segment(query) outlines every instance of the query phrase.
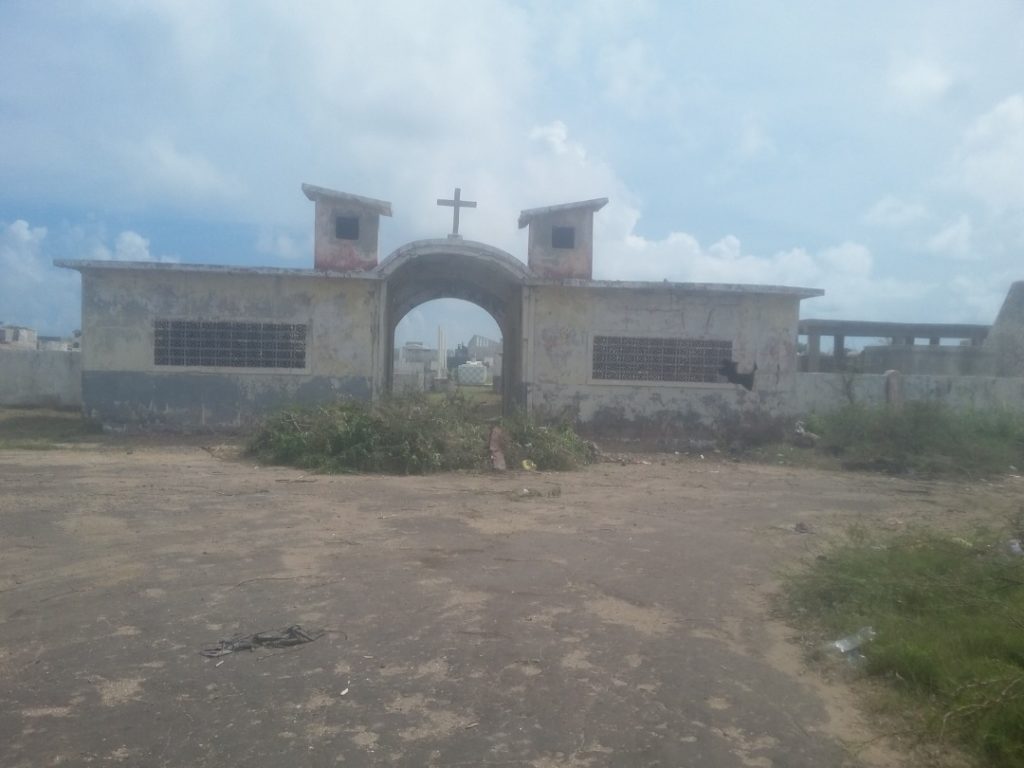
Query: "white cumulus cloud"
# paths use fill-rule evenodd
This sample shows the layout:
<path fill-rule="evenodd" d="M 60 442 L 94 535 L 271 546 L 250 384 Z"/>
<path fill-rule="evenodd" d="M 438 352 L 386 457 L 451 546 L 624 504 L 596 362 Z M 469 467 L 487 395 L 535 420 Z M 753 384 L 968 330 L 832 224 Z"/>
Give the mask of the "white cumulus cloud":
<path fill-rule="evenodd" d="M 989 111 L 978 117 L 966 131 L 958 158 L 958 163 L 964 185 L 969 192 L 997 210 L 1024 209 L 1024 94 L 1017 93 L 1006 98 Z"/>
<path fill-rule="evenodd" d="M 32 327 L 45 335 L 63 334 L 79 326 L 79 282 L 77 274 L 54 268 L 46 248 L 48 241 L 47 228 L 33 227 L 26 221 L 20 219 L 7 224 L 0 222 L 0 282 L 0 321 Z"/>
<path fill-rule="evenodd" d="M 901 104 L 917 106 L 940 99 L 949 91 L 954 81 L 950 72 L 937 62 L 922 58 L 904 58 L 893 63 L 888 71 L 887 85 L 890 92 Z"/>
<path fill-rule="evenodd" d="M 959 258 L 969 258 L 973 257 L 972 246 L 972 235 L 973 229 L 970 216 L 963 214 L 934 234 L 926 243 L 926 249 L 932 252 Z"/>
<path fill-rule="evenodd" d="M 928 217 L 928 210 L 923 204 L 904 201 L 894 196 L 889 195 L 880 199 L 864 214 L 863 219 L 866 223 L 872 226 L 888 228 L 901 228 L 922 221 Z"/>

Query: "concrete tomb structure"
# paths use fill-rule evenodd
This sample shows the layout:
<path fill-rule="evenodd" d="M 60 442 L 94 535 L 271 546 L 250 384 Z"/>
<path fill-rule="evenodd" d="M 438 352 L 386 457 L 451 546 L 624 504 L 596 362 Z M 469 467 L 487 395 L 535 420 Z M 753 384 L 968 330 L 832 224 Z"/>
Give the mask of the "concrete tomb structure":
<path fill-rule="evenodd" d="M 823 291 L 795 287 L 594 281 L 593 217 L 608 202 L 603 198 L 522 211 L 518 226 L 530 228 L 526 260 L 459 235 L 457 217 L 450 236 L 409 242 L 378 262 L 379 217 L 391 215 L 391 203 L 303 184 L 304 194 L 315 203 L 314 269 L 282 269 L 103 261 L 57 261 L 82 274 L 82 396 L 84 412 L 110 425 L 179 430 L 244 427 L 271 410 L 290 404 L 315 404 L 342 397 L 376 399 L 393 391 L 395 327 L 408 312 L 434 298 L 455 298 L 473 302 L 491 314 L 502 332 L 500 387 L 507 409 L 522 408 L 541 418 L 570 418 L 592 428 L 703 426 L 793 414 L 797 371 L 796 343 L 800 301 Z M 476 205 L 456 196 L 438 203 L 458 210 Z"/>

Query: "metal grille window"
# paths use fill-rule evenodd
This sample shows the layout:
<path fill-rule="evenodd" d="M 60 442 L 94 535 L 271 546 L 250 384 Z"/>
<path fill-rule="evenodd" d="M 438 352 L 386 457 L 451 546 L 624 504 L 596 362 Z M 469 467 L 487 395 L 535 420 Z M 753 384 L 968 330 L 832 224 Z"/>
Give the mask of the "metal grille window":
<path fill-rule="evenodd" d="M 594 336 L 592 378 L 608 380 L 698 382 L 721 382 L 719 371 L 723 361 L 732 359 L 732 341 L 727 341 L 609 336 Z"/>
<path fill-rule="evenodd" d="M 154 324 L 154 364 L 160 366 L 212 366 L 258 368 L 305 368 L 307 325 L 297 324 L 242 322 L 157 320 Z"/>

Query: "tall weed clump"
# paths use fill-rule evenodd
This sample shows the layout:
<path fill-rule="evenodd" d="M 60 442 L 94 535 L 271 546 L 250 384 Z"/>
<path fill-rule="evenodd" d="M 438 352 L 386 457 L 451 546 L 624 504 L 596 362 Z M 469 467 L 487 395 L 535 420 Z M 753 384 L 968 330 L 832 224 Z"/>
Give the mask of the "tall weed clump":
<path fill-rule="evenodd" d="M 849 467 L 898 472 L 916 471 L 925 474 L 958 474 L 972 476 L 1001 473 L 1024 467 L 1024 415 L 1012 412 L 988 411 L 958 411 L 936 402 L 916 401 L 906 403 L 901 409 L 853 404 L 808 420 L 808 429 L 821 437 L 820 448 L 836 455 Z"/>
<path fill-rule="evenodd" d="M 521 412 L 501 420 L 506 439 L 506 459 L 516 466 L 525 460 L 531 460 L 539 470 L 573 470 L 596 460 L 596 446 L 579 436 L 569 424 L 549 426 L 540 425 Z"/>
<path fill-rule="evenodd" d="M 357 401 L 344 401 L 313 408 L 294 408 L 281 411 L 266 420 L 250 443 L 250 452 L 264 461 L 326 472 L 358 471 L 412 474 L 483 467 L 486 456 L 486 426 L 472 418 L 470 406 L 459 397 L 432 401 L 419 395 L 386 400 L 374 405 Z"/>
<path fill-rule="evenodd" d="M 483 469 L 490 465 L 489 434 L 494 422 L 483 417 L 483 406 L 459 395 L 441 398 L 412 395 L 385 399 L 373 404 L 357 401 L 343 401 L 314 408 L 289 408 L 267 418 L 249 443 L 249 452 L 264 462 L 288 465 L 316 471 L 331 472 L 353 471 L 416 474 L 461 469 Z M 528 458 L 539 470 L 569 470 L 585 465 L 595 458 L 592 445 L 578 436 L 569 425 L 545 427 L 520 414 L 502 420 L 505 454 L 510 466 L 517 467 Z"/>

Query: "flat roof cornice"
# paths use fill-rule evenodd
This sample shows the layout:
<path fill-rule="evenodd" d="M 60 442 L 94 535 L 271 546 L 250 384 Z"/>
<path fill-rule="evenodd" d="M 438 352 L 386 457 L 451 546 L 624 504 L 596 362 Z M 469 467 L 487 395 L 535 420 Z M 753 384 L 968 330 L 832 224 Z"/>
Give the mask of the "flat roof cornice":
<path fill-rule="evenodd" d="M 78 260 L 58 259 L 53 262 L 55 266 L 80 271 L 130 271 L 156 273 L 222 274 L 241 276 L 273 276 L 328 279 L 386 280 L 388 275 L 379 271 L 335 272 L 307 269 L 151 262 L 138 262 L 103 260 Z M 556 286 L 577 289 L 600 290 L 640 290 L 671 293 L 701 293 L 723 295 L 776 295 L 805 299 L 824 295 L 824 290 L 815 288 L 768 285 L 626 281 L 615 281 L 527 277 L 522 284 L 530 286 Z M 445 241 L 437 241 L 440 246 Z"/>
<path fill-rule="evenodd" d="M 309 269 L 197 264 L 188 264 L 161 262 L 139 262 L 125 261 L 56 259 L 53 263 L 58 267 L 76 270 L 80 272 L 93 271 L 124 271 L 245 275 L 279 276 L 305 278 L 352 279 L 377 280 L 382 279 L 373 272 L 335 272 Z"/>
<path fill-rule="evenodd" d="M 770 295 L 789 296 L 801 299 L 817 297 L 825 294 L 824 289 L 773 285 L 701 283 L 637 281 L 625 281 L 535 278 L 527 281 L 526 285 L 547 286 L 560 286 L 601 290 L 629 289 L 673 293 L 709 293 L 723 295 Z"/>
<path fill-rule="evenodd" d="M 360 208 L 379 215 L 392 216 L 391 202 L 377 199 L 303 183 L 302 190 L 308 200 L 314 201 L 325 199 L 345 203 L 353 207 Z"/>
<path fill-rule="evenodd" d="M 522 210 L 518 222 L 519 228 L 523 228 L 533 220 L 539 217 L 557 213 L 575 210 L 587 210 L 595 212 L 604 207 L 608 202 L 608 198 L 597 198 L 588 200 Z"/>

